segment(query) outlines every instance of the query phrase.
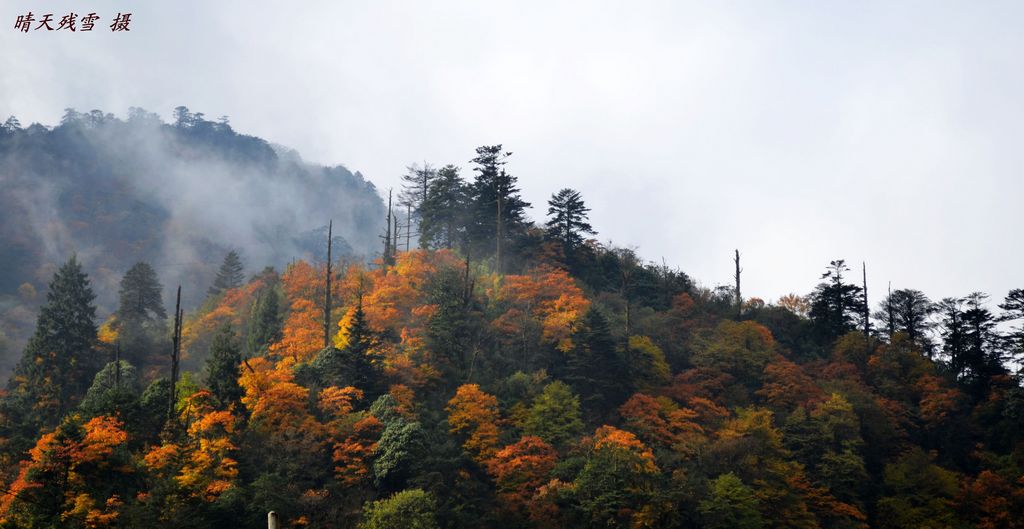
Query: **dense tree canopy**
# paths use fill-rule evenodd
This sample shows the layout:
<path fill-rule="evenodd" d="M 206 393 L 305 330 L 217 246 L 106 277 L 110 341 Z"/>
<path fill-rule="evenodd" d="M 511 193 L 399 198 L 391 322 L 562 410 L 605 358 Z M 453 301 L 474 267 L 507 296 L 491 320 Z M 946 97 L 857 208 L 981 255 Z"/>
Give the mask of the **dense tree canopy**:
<path fill-rule="evenodd" d="M 180 375 L 172 383 L 171 340 L 156 269 L 141 262 L 131 268 L 120 285 L 120 308 L 98 322 L 89 280 L 74 257 L 56 272 L 40 311 L 36 332 L 0 401 L 0 473 L 6 493 L 0 501 L 0 527 L 258 527 L 275 510 L 285 527 L 340 528 L 584 527 L 805 529 L 918 528 L 1017 528 L 1024 509 L 1024 391 L 1014 358 L 1021 358 L 1024 294 L 1014 289 L 998 304 L 977 292 L 932 303 L 921 291 L 901 287 L 868 308 L 863 287 L 848 282 L 845 260 L 832 260 L 815 291 L 778 300 L 737 299 L 735 288 L 706 289 L 668 265 L 644 262 L 639 251 L 596 244 L 581 193 L 563 189 L 551 199 L 551 221 L 542 226 L 530 222 L 509 166 L 509 153 L 497 144 L 476 150 L 473 183 L 463 182 L 454 165 L 412 169 L 406 197 L 415 208 L 423 248 L 333 266 L 299 259 L 280 271 L 268 268 L 246 280 L 236 253 L 228 255 L 213 293 L 200 304 L 186 304 L 181 331 Z M 202 117 L 181 108 L 174 127 L 207 127 Z M 129 338 L 133 324 L 151 331 L 149 346 Z M 324 348 L 324 325 L 334 337 Z"/>

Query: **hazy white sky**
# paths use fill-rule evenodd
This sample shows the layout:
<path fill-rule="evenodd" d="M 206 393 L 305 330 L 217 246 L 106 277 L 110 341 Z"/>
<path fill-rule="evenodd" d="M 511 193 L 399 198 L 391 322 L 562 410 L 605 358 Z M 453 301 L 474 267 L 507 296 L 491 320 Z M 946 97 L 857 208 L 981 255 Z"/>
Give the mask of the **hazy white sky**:
<path fill-rule="evenodd" d="M 502 143 L 515 153 L 509 165 L 539 218 L 548 196 L 562 186 L 582 189 L 601 239 L 638 247 L 643 257 L 677 265 L 707 286 L 730 282 L 732 249 L 743 253 L 745 294 L 771 299 L 792 291 L 809 292 L 830 259 L 868 263 L 869 287 L 876 303 L 886 286 L 920 288 L 935 299 L 982 289 L 1000 300 L 1010 288 L 1021 287 L 1024 136 L 1024 4 L 1007 2 L 579 2 L 387 1 L 2 0 L 0 8 L 0 114 L 54 125 L 66 106 L 123 113 L 136 105 L 168 117 L 181 103 L 212 118 L 228 114 L 237 130 L 298 149 L 309 161 L 347 165 L 386 190 L 411 161 L 467 165 L 476 145 Z M 15 18 L 25 13 L 99 13 L 102 31 L 76 34 L 14 31 Z M 106 26 L 117 12 L 132 12 L 131 33 L 111 34 Z"/>

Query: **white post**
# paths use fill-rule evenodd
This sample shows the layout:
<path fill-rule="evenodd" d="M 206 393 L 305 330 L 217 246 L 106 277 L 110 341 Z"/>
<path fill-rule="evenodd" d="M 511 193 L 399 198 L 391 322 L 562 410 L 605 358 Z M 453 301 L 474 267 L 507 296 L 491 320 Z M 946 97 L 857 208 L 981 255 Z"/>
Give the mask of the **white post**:
<path fill-rule="evenodd" d="M 267 517 L 267 525 L 268 529 L 279 529 L 279 523 L 278 516 L 275 511 L 269 511 Z"/>

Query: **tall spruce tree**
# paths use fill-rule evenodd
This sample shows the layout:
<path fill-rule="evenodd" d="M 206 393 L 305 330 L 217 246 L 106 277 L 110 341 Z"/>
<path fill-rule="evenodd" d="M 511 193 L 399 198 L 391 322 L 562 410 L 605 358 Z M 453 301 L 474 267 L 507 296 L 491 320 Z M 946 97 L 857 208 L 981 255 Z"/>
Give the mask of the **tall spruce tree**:
<path fill-rule="evenodd" d="M 208 290 L 208 294 L 213 295 L 218 295 L 227 290 L 241 286 L 244 281 L 244 267 L 240 255 L 235 251 L 231 249 L 225 257 L 221 265 L 213 284 Z"/>
<path fill-rule="evenodd" d="M 465 241 L 468 212 L 469 188 L 459 173 L 459 168 L 453 165 L 446 165 L 437 172 L 436 178 L 432 180 L 425 199 L 420 208 L 420 236 L 422 245 L 429 248 L 442 248 L 451 249 L 458 245 L 464 245 Z"/>
<path fill-rule="evenodd" d="M 350 384 L 363 390 L 368 399 L 375 397 L 383 392 L 381 377 L 378 366 L 372 360 L 373 348 L 377 341 L 377 335 L 370 327 L 363 309 L 361 296 L 357 302 L 352 318 L 346 329 L 347 343 L 343 351 L 347 368 L 347 373 Z"/>
<path fill-rule="evenodd" d="M 22 418 L 23 426 L 52 427 L 57 424 L 62 416 L 76 405 L 87 390 L 100 366 L 100 358 L 94 348 L 97 338 L 97 331 L 94 301 L 95 297 L 88 279 L 76 257 L 72 256 L 56 273 L 49 286 L 46 302 L 40 309 L 35 332 L 28 344 L 9 384 L 10 395 L 30 408 L 31 412 Z"/>
<path fill-rule="evenodd" d="M 414 221 L 418 222 L 422 220 L 423 206 L 427 199 L 431 185 L 438 176 L 438 170 L 425 162 L 422 166 L 415 164 L 408 166 L 406 172 L 402 177 L 402 191 L 399 196 L 400 202 L 411 210 L 412 218 L 408 219 L 409 226 L 406 228 L 411 235 Z M 421 247 L 423 241 L 421 236 Z"/>
<path fill-rule="evenodd" d="M 165 320 L 167 316 L 162 300 L 162 286 L 155 271 L 148 263 L 138 262 L 129 269 L 121 280 L 119 294 L 119 307 L 116 313 L 119 325 L 144 324 L 160 320 Z"/>
<path fill-rule="evenodd" d="M 552 195 L 549 201 L 547 229 L 547 239 L 556 241 L 560 244 L 567 263 L 572 267 L 576 262 L 577 250 L 583 245 L 585 234 L 593 235 L 597 233 L 588 222 L 588 213 L 590 209 L 586 207 L 580 192 L 569 188 L 565 188 Z"/>
<path fill-rule="evenodd" d="M 1007 353 L 1020 365 L 1021 361 L 1024 361 L 1024 289 L 1013 289 L 1007 295 L 1003 302 L 998 306 L 1005 312 L 1000 316 L 999 320 L 1003 322 L 1011 322 L 1016 324 L 1007 333 L 1005 337 Z"/>
<path fill-rule="evenodd" d="M 810 316 L 819 339 L 824 345 L 830 345 L 841 336 L 856 328 L 858 318 L 862 313 L 863 300 L 861 287 L 843 281 L 843 273 L 849 270 L 844 260 L 832 260 L 822 277 L 825 281 L 819 284 L 812 294 Z"/>
<path fill-rule="evenodd" d="M 502 144 L 478 147 L 476 151 L 477 155 L 471 162 L 477 166 L 473 169 L 477 174 L 472 186 L 473 200 L 472 238 L 477 243 L 478 251 L 485 255 L 493 248 L 495 252 L 496 271 L 502 273 L 509 243 L 524 234 L 528 225 L 525 215 L 525 209 L 531 205 L 521 198 L 516 177 L 507 173 L 504 167 L 511 152 L 502 151 Z"/>
<path fill-rule="evenodd" d="M 116 312 L 115 324 L 119 334 L 119 345 L 122 349 L 123 357 L 131 364 L 142 367 L 146 367 L 154 362 L 154 353 L 164 348 L 166 337 L 166 322 L 167 314 L 162 302 L 162 286 L 154 269 L 146 262 L 139 262 L 130 268 L 121 280 L 119 294 L 119 306 Z"/>
<path fill-rule="evenodd" d="M 626 382 L 628 370 L 611 333 L 609 322 L 601 311 L 592 307 L 587 312 L 573 336 L 573 347 L 566 362 L 564 378 L 580 396 L 581 403 L 589 418 L 595 420 L 601 411 L 611 409 L 624 401 L 629 389 Z"/>
<path fill-rule="evenodd" d="M 965 347 L 962 362 L 958 363 L 958 374 L 966 385 L 970 394 L 979 400 L 987 394 L 989 380 L 993 376 L 1004 372 L 1002 361 L 1001 339 L 997 333 L 995 316 L 985 306 L 988 296 L 980 292 L 975 292 L 966 297 L 966 309 L 963 314 Z"/>
<path fill-rule="evenodd" d="M 242 361 L 240 348 L 237 342 L 236 336 L 230 325 L 225 324 L 218 329 L 211 343 L 206 363 L 206 385 L 214 395 L 221 407 L 225 408 L 239 404 L 244 393 L 238 382 L 239 370 Z"/>
<path fill-rule="evenodd" d="M 283 328 L 283 322 L 280 307 L 280 296 L 275 285 L 271 284 L 263 288 L 258 292 L 250 312 L 246 338 L 246 351 L 249 356 L 260 356 L 266 352 L 267 347 L 281 339 Z"/>
<path fill-rule="evenodd" d="M 966 322 L 964 317 L 965 307 L 965 298 L 950 297 L 943 299 L 936 304 L 936 311 L 939 316 L 939 334 L 942 339 L 942 352 L 952 371 L 958 378 L 965 369 L 966 351 Z"/>
<path fill-rule="evenodd" d="M 876 312 L 874 316 L 882 321 L 887 328 L 906 333 L 913 343 L 927 353 L 931 359 L 933 352 L 933 347 L 926 333 L 933 327 L 930 318 L 936 311 L 936 306 L 922 291 L 911 289 L 900 289 L 890 293 L 882 302 L 880 310 Z"/>
<path fill-rule="evenodd" d="M 363 391 L 366 398 L 371 399 L 381 395 L 384 391 L 382 376 L 372 357 L 374 345 L 379 341 L 377 335 L 369 326 L 360 299 L 354 309 L 352 317 L 344 329 L 345 344 L 342 349 L 330 346 L 321 350 L 311 364 L 316 381 L 320 386 L 353 386 Z"/>

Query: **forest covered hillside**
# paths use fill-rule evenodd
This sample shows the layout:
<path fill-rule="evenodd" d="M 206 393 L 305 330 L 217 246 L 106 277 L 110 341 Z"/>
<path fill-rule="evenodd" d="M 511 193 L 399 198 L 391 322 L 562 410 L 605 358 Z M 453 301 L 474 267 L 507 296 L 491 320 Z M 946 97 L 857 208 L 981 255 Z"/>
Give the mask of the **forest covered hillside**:
<path fill-rule="evenodd" d="M 284 528 L 612 528 L 805 529 L 1020 528 L 1024 522 L 1024 392 L 1017 369 L 1024 344 L 1024 290 L 932 300 L 909 284 L 869 299 L 861 274 L 840 258 L 825 264 L 816 290 L 767 302 L 744 293 L 738 251 L 735 287 L 704 288 L 680 270 L 646 262 L 634 250 L 597 244 L 584 199 L 586 190 L 554 189 L 544 219 L 528 219 L 508 152 L 496 145 L 479 147 L 468 167 L 411 166 L 401 199 L 416 215 L 420 247 L 405 249 L 392 208 L 380 211 L 381 239 L 373 261 L 312 257 L 273 267 L 246 245 L 224 258 L 215 279 L 182 282 L 183 296 L 204 296 L 197 309 L 180 311 L 167 292 L 173 272 L 128 252 L 116 268 L 128 270 L 114 288 L 99 282 L 68 254 L 48 285 L 34 332 L 0 403 L 0 469 L 3 473 L 0 527 L 264 527 L 268 510 L 277 512 Z M 109 318 L 96 319 L 96 298 L 116 295 L 117 308 Z"/>
<path fill-rule="evenodd" d="M 34 315 L 44 298 L 47 281 L 73 252 L 89 274 L 97 294 L 96 303 L 104 316 L 116 309 L 118 281 L 132 263 L 141 260 L 158 267 L 165 282 L 210 283 L 225 252 L 234 248 L 254 262 L 280 266 L 294 259 L 322 258 L 327 219 L 334 217 L 338 254 L 369 255 L 376 247 L 376 228 L 382 221 L 384 206 L 373 185 L 343 167 L 322 167 L 304 162 L 292 151 L 271 145 L 262 139 L 234 132 L 226 117 L 211 121 L 180 106 L 168 124 L 156 115 L 134 107 L 123 120 L 98 110 L 83 114 L 69 108 L 58 126 L 23 125 L 12 117 L 0 126 L 0 285 L 0 377 L 6 378 L 32 330 Z M 186 307 L 194 307 L 206 292 L 186 290 Z"/>

